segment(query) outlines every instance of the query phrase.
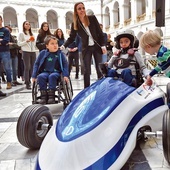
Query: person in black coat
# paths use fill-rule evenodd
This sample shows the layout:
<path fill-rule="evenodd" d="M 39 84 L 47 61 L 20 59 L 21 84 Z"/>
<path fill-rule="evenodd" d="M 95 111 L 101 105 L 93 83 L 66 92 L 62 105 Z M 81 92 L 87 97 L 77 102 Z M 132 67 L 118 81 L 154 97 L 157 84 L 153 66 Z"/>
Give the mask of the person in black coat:
<path fill-rule="evenodd" d="M 69 71 L 69 75 L 71 71 L 73 65 L 75 65 L 76 71 L 75 79 L 78 79 L 79 77 L 79 54 L 78 47 L 81 40 L 80 40 L 79 36 L 76 36 L 76 38 L 74 42 L 68 46 L 68 55 Z"/>
<path fill-rule="evenodd" d="M 39 29 L 39 33 L 36 40 L 36 46 L 39 50 L 40 51 L 44 49 L 46 49 L 46 44 L 45 46 L 44 40 L 47 35 L 52 35 L 51 31 L 50 33 L 49 24 L 47 22 L 43 22 L 41 25 L 41 28 Z"/>
<path fill-rule="evenodd" d="M 97 74 L 98 79 L 102 78 L 102 73 L 100 72 L 99 65 L 102 61 L 102 53 L 107 53 L 107 51 L 104 42 L 104 38 L 103 33 L 100 27 L 99 23 L 97 19 L 94 15 L 88 16 L 86 14 L 85 5 L 81 2 L 79 2 L 74 5 L 74 9 L 73 24 L 72 24 L 70 33 L 69 37 L 66 41 L 61 48 L 61 49 L 65 49 L 67 47 L 74 41 L 77 34 L 81 37 L 82 41 L 82 53 L 84 65 L 84 88 L 90 86 L 90 78 L 91 66 L 91 62 L 92 56 L 94 57 Z"/>
<path fill-rule="evenodd" d="M 9 26 L 4 26 L 9 30 L 10 34 L 10 42 L 8 43 L 9 45 L 11 59 L 12 75 L 12 81 L 11 85 L 14 86 L 18 85 L 22 85 L 22 83 L 20 83 L 17 81 L 18 69 L 18 51 L 20 48 L 17 44 L 17 40 L 16 36 L 15 36 L 11 34 L 12 32 L 12 28 Z"/>

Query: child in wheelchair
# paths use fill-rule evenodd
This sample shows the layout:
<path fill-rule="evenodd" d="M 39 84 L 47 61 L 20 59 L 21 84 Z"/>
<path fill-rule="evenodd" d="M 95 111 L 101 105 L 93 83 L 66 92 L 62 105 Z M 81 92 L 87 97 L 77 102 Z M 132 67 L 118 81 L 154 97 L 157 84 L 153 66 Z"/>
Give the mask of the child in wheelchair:
<path fill-rule="evenodd" d="M 143 83 L 143 77 L 140 75 L 143 74 L 145 78 L 149 75 L 149 70 L 147 69 L 141 56 L 139 53 L 137 48 L 134 48 L 134 39 L 135 41 L 134 32 L 131 30 L 127 30 L 123 32 L 118 34 L 115 38 L 116 44 L 116 48 L 118 49 L 107 63 L 105 63 L 108 68 L 107 73 L 107 77 L 112 77 L 116 79 L 120 79 L 121 80 L 130 86 L 138 87 L 140 85 L 139 84 Z"/>
<path fill-rule="evenodd" d="M 46 37 L 44 41 L 46 46 L 46 49 L 41 51 L 38 56 L 34 64 L 32 76 L 32 81 L 35 82 L 36 80 L 39 85 L 40 90 L 41 94 L 41 99 L 39 103 L 42 104 L 47 104 L 45 103 L 51 104 L 55 103 L 55 92 L 57 84 L 60 78 L 61 74 L 62 73 L 64 80 L 64 81 L 68 82 L 69 81 L 68 76 L 69 78 L 68 65 L 65 55 L 59 50 L 58 49 L 58 42 L 57 38 L 51 35 L 50 35 Z"/>

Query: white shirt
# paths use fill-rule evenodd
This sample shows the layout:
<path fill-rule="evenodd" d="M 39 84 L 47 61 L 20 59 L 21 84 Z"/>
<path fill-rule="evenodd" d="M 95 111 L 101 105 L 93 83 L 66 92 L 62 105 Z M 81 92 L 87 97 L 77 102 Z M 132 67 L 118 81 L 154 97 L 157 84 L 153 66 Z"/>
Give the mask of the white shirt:
<path fill-rule="evenodd" d="M 94 45 L 94 41 L 92 37 L 91 33 L 89 29 L 89 27 L 85 26 L 87 27 L 84 26 L 89 36 L 89 42 L 88 46 L 93 46 Z"/>
<path fill-rule="evenodd" d="M 35 40 L 32 42 L 26 42 L 30 37 L 30 36 L 28 33 L 27 35 L 22 32 L 23 33 L 19 33 L 18 38 L 18 46 L 20 46 L 22 51 L 31 52 L 35 52 L 36 51 L 36 47 Z M 35 39 L 35 36 L 34 37 Z"/>

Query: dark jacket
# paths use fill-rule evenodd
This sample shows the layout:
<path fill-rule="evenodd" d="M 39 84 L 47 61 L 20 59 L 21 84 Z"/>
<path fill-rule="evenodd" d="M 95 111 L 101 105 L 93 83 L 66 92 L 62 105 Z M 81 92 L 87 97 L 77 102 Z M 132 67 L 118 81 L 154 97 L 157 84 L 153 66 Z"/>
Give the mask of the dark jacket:
<path fill-rule="evenodd" d="M 17 57 L 18 53 L 18 51 L 20 48 L 17 44 L 17 38 L 14 36 L 10 34 L 10 42 L 14 44 L 10 45 L 9 46 L 11 57 L 12 58 L 13 58 Z"/>
<path fill-rule="evenodd" d="M 101 47 L 100 46 L 104 46 L 105 45 L 103 32 L 102 31 L 96 17 L 93 14 L 92 16 L 88 16 L 90 22 L 89 29 L 94 40 L 100 45 L 99 47 L 95 42 L 96 46 L 97 49 L 96 50 L 100 51 L 102 53 Z M 82 41 L 82 51 L 86 50 L 88 46 L 88 43 L 89 37 L 83 28 L 83 26 L 81 22 L 82 21 L 79 21 L 78 26 L 78 30 L 74 30 L 74 28 L 73 23 L 71 29 L 70 36 L 64 44 L 65 48 L 69 46 L 69 44 L 71 44 L 75 39 L 77 34 L 77 32 L 80 37 L 81 37 Z"/>
<path fill-rule="evenodd" d="M 70 49 L 77 47 L 79 50 L 79 43 L 82 43 L 79 41 L 81 41 L 80 37 L 77 35 L 75 39 L 75 41 L 73 41 L 73 43 L 68 46 L 68 48 L 72 48 Z M 78 50 L 77 49 L 77 51 L 78 51 Z"/>
<path fill-rule="evenodd" d="M 60 38 L 56 38 L 58 39 L 58 45 L 59 47 L 63 45 L 65 41 L 65 39 Z"/>
<path fill-rule="evenodd" d="M 2 41 L 0 41 L 1 45 L 0 46 L 0 52 L 4 52 L 9 51 L 9 45 L 8 44 L 10 40 L 10 34 L 9 30 L 4 27 L 3 27 L 1 28 L 0 29 L 0 39 L 2 39 Z"/>
<path fill-rule="evenodd" d="M 38 34 L 36 41 L 36 46 L 39 50 L 40 51 L 44 49 L 46 49 L 46 44 L 45 46 L 44 40 L 46 36 L 47 35 Z"/>
<path fill-rule="evenodd" d="M 32 78 L 37 78 L 37 75 L 41 73 L 42 71 L 43 73 L 44 68 L 44 64 L 45 60 L 47 57 L 48 55 L 49 57 L 50 52 L 46 49 L 47 50 L 42 50 L 39 54 L 34 64 L 32 76 Z M 59 72 L 63 74 L 64 77 L 68 77 L 69 75 L 68 68 L 68 64 L 64 54 L 59 50 L 56 53 L 56 54 L 58 57 L 58 62 L 56 62 L 55 67 Z"/>

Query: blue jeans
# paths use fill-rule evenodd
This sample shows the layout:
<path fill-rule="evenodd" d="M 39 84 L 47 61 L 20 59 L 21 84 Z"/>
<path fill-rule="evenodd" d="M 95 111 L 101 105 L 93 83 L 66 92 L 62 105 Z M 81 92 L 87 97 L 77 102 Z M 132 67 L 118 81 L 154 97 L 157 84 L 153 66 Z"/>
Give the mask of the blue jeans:
<path fill-rule="evenodd" d="M 3 63 L 6 74 L 7 80 L 7 82 L 11 82 L 12 80 L 12 76 L 11 78 L 12 73 L 11 64 L 10 52 L 8 51 L 4 52 L 0 52 L 0 59 Z"/>
<path fill-rule="evenodd" d="M 107 62 L 107 54 L 102 54 L 102 63 L 103 63 Z"/>
<path fill-rule="evenodd" d="M 16 56 L 12 58 L 11 59 L 12 73 L 13 81 L 17 81 L 17 77 L 18 73 L 17 75 L 18 71 L 18 57 Z"/>
<path fill-rule="evenodd" d="M 51 73 L 44 72 L 40 74 L 39 74 L 37 78 L 37 81 L 39 85 L 41 91 L 42 90 L 47 90 L 47 83 L 49 84 L 48 87 L 49 90 L 56 90 L 57 82 L 57 81 L 60 77 L 60 74 L 56 72 L 49 74 Z"/>
<path fill-rule="evenodd" d="M 133 80 L 136 78 L 134 77 L 136 76 L 132 75 L 131 70 L 126 68 L 127 69 L 125 69 L 120 73 L 122 74 L 118 74 L 116 70 L 114 69 L 108 69 L 108 72 L 107 77 L 119 78 L 120 79 L 125 83 L 130 86 L 134 85 L 133 84 Z"/>

